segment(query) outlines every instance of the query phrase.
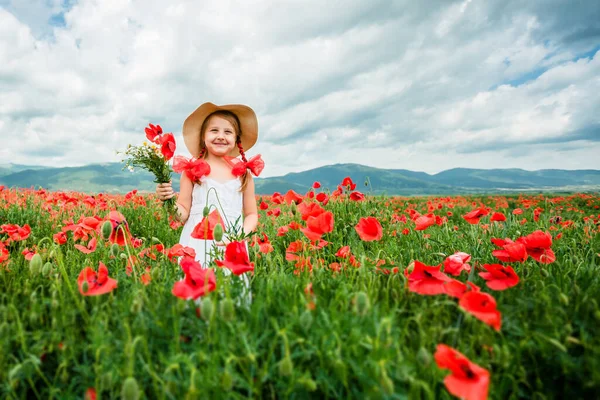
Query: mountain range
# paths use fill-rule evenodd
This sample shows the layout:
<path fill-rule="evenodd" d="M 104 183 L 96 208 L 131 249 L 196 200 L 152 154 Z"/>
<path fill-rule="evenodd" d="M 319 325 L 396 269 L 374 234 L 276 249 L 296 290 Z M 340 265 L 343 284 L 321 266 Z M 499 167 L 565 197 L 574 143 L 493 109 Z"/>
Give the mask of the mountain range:
<path fill-rule="evenodd" d="M 403 169 L 382 169 L 356 164 L 335 164 L 295 173 L 290 173 L 281 176 L 255 179 L 257 194 L 284 193 L 291 189 L 299 193 L 306 193 L 315 181 L 320 181 L 323 190 L 334 190 L 347 175 L 357 184 L 357 189 L 365 193 L 395 195 L 433 195 L 483 193 L 508 193 L 542 191 L 566 192 L 585 191 L 600 192 L 600 170 L 571 170 L 551 169 L 532 171 L 520 169 L 479 169 L 457 168 L 431 174 Z M 104 163 L 75 167 L 51 167 L 10 164 L 0 165 L 0 184 L 8 187 L 35 188 L 44 188 L 50 190 L 73 190 L 90 193 L 125 193 L 134 189 L 144 192 L 154 192 L 155 186 L 153 175 L 140 169 L 133 172 L 123 169 L 123 163 Z M 179 183 L 178 174 L 173 175 L 173 184 L 177 191 Z"/>

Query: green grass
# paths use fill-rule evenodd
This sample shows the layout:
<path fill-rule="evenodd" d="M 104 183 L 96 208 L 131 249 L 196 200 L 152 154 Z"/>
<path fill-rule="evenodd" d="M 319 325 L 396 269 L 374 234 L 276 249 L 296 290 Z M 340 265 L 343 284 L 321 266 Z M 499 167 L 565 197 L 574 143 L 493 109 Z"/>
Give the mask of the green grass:
<path fill-rule="evenodd" d="M 76 201 L 65 204 L 53 193 L 16 192 L 0 191 L 0 223 L 29 224 L 33 232 L 26 241 L 9 244 L 10 257 L 0 268 L 0 397 L 12 399 L 39 398 L 82 398 L 87 388 L 94 388 L 101 398 L 120 397 L 125 379 L 133 376 L 144 398 L 174 399 L 185 398 L 451 398 L 442 381 L 449 371 L 438 368 L 433 358 L 438 343 L 448 344 L 491 373 L 489 398 L 593 398 L 600 388 L 600 241 L 595 221 L 584 217 L 598 214 L 599 196 L 531 196 L 457 197 L 450 199 L 368 197 L 365 202 L 331 201 L 325 208 L 335 215 L 334 231 L 323 236 L 330 244 L 318 251 L 306 251 L 313 264 L 312 272 L 298 270 L 284 255 L 292 240 L 308 241 L 300 231 L 290 230 L 286 236 L 277 236 L 277 229 L 293 220 L 305 225 L 295 207 L 269 204 L 282 208 L 281 216 L 274 218 L 261 211 L 259 232 L 269 236 L 275 251 L 265 255 L 250 247 L 256 271 L 251 279 L 253 299 L 250 309 L 235 306 L 232 316 L 223 306 L 240 291 L 241 282 L 217 270 L 218 289 L 208 296 L 215 313 L 198 318 L 195 305 L 171 295 L 173 284 L 183 276 L 178 266 L 159 254 L 157 260 L 142 257 L 138 269 L 150 268 L 151 282 L 146 286 L 125 271 L 127 248 L 121 248 L 116 257 L 110 257 L 110 244 L 99 238 L 97 251 L 87 256 L 75 249 L 71 232 L 67 243 L 61 246 L 52 243 L 52 235 L 60 230 L 65 219 L 96 215 L 103 218 L 114 208 L 126 217 L 133 235 L 143 241 L 143 246 L 130 250 L 138 253 L 158 239 L 168 248 L 179 241 L 179 231 L 170 229 L 157 204 L 148 197 L 146 207 L 117 195 L 93 208 L 84 204 L 85 195 L 75 195 Z M 552 244 L 557 260 L 546 266 L 529 258 L 524 264 L 511 263 L 520 277 L 519 285 L 502 292 L 491 291 L 475 272 L 470 279 L 495 298 L 502 315 L 502 329 L 498 332 L 459 308 L 457 300 L 444 295 L 424 296 L 408 291 L 403 271 L 414 259 L 435 266 L 456 250 L 472 254 L 471 266 L 498 262 L 492 255 L 491 237 L 515 239 L 539 229 L 563 236 Z M 86 265 L 96 269 L 100 260 L 108 267 L 110 276 L 118 280 L 117 290 L 94 298 L 79 295 L 76 279 Z M 432 212 L 449 218 L 447 223 L 416 232 L 413 223 L 393 223 L 392 214 L 402 215 L 409 206 L 427 214 L 428 204 L 444 206 Z M 508 222 L 483 229 L 487 216 L 477 225 L 468 225 L 460 216 L 474 208 L 479 201 L 507 215 Z M 376 216 L 383 226 L 384 237 L 378 242 L 362 242 L 354 229 L 360 217 Z M 32 274 L 21 252 L 34 246 L 52 266 L 48 274 Z M 341 260 L 334 253 L 345 244 L 362 264 L 335 273 L 327 266 Z M 574 223 L 570 228 L 550 223 L 550 218 L 557 215 Z M 400 273 L 384 274 L 375 267 L 378 260 L 386 262 L 381 268 L 399 267 Z M 538 222 L 533 221 L 532 211 L 536 206 L 544 209 Z M 368 304 L 355 304 L 360 292 L 367 295 Z M 510 215 L 517 206 L 526 210 L 523 216 Z M 315 296 L 304 291 L 310 282 Z M 506 199 L 508 209 L 495 206 Z M 411 230 L 407 236 L 400 233 L 406 226 Z"/>

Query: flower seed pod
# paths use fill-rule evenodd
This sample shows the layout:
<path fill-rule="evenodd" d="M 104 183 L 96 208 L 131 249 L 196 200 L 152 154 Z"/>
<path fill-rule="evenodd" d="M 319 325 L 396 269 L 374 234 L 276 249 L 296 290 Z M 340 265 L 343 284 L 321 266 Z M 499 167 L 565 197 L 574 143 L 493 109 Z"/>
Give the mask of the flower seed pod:
<path fill-rule="evenodd" d="M 233 377 L 229 371 L 230 370 L 226 369 L 221 377 L 221 388 L 226 392 L 230 391 L 233 386 Z"/>
<path fill-rule="evenodd" d="M 29 266 L 31 274 L 33 275 L 37 275 L 41 272 L 43 263 L 42 261 L 42 257 L 38 254 L 37 253 L 31 258 Z"/>
<path fill-rule="evenodd" d="M 89 285 L 87 281 L 84 281 L 81 287 L 81 289 L 83 293 L 87 293 L 89 289 Z"/>
<path fill-rule="evenodd" d="M 389 378 L 385 369 L 382 369 L 382 372 L 380 376 L 380 383 L 382 387 L 383 391 L 386 395 L 390 395 L 394 393 L 394 385 L 393 381 Z"/>
<path fill-rule="evenodd" d="M 310 310 L 305 310 L 301 316 L 300 319 L 300 325 L 305 332 L 308 332 L 313 322 L 313 318 L 312 314 Z"/>
<path fill-rule="evenodd" d="M 223 319 L 223 320 L 228 321 L 228 322 L 233 320 L 235 315 L 234 313 L 235 311 L 234 304 L 232 299 L 227 298 L 223 300 L 219 303 L 220 309 L 220 314 Z"/>
<path fill-rule="evenodd" d="M 215 241 L 220 242 L 222 241 L 223 235 L 223 226 L 219 223 L 217 223 L 214 228 L 213 231 L 213 236 Z"/>
<path fill-rule="evenodd" d="M 140 393 L 137 381 L 134 377 L 129 377 L 124 381 L 121 392 L 121 398 L 124 400 L 138 400 L 140 396 Z"/>
<path fill-rule="evenodd" d="M 427 349 L 423 347 L 421 347 L 418 351 L 416 357 L 420 364 L 424 366 L 428 366 L 431 362 L 431 355 Z"/>
<path fill-rule="evenodd" d="M 202 317 L 205 321 L 209 321 L 212 319 L 215 310 L 214 305 L 212 301 L 209 297 L 206 297 L 202 300 L 201 305 L 201 319 Z"/>
<path fill-rule="evenodd" d="M 354 300 L 354 311 L 357 315 L 362 316 L 363 316 L 369 311 L 370 307 L 370 301 L 366 293 L 364 292 L 358 292 L 355 297 Z"/>
<path fill-rule="evenodd" d="M 110 255 L 114 257 L 117 257 L 120 251 L 120 248 L 118 244 L 117 243 L 113 243 L 110 248 Z"/>
<path fill-rule="evenodd" d="M 50 275 L 52 272 L 53 267 L 52 263 L 48 262 L 46 262 L 42 268 L 42 275 L 46 277 Z"/>
<path fill-rule="evenodd" d="M 153 269 L 152 267 L 151 274 L 152 280 L 157 281 L 160 277 L 160 268 L 156 267 L 154 267 Z"/>
<path fill-rule="evenodd" d="M 279 373 L 280 375 L 285 377 L 290 376 L 293 372 L 293 363 L 289 355 L 287 355 L 279 362 L 278 367 Z"/>
<path fill-rule="evenodd" d="M 113 230 L 112 223 L 109 221 L 105 221 L 102 226 L 101 229 L 102 237 L 106 240 L 108 240 L 112 234 Z"/>

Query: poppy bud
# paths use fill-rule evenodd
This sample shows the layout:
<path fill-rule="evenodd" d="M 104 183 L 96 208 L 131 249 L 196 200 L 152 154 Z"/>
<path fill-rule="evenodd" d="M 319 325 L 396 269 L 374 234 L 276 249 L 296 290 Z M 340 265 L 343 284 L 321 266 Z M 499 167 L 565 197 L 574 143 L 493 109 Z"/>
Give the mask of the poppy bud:
<path fill-rule="evenodd" d="M 203 215 L 204 217 L 208 217 L 208 216 L 210 212 L 210 210 L 208 206 L 205 206 L 203 209 Z"/>
<path fill-rule="evenodd" d="M 21 364 L 17 364 L 9 371 L 8 376 L 9 381 L 18 381 L 19 376 L 21 372 L 22 368 Z"/>
<path fill-rule="evenodd" d="M 124 253 L 122 253 L 119 255 L 121 259 L 127 259 L 127 255 Z"/>
<path fill-rule="evenodd" d="M 140 395 L 138 384 L 134 377 L 128 377 L 124 382 L 122 387 L 121 396 L 122 400 L 135 400 L 139 399 Z"/>
<path fill-rule="evenodd" d="M 380 380 L 379 381 L 385 394 L 390 395 L 394 393 L 394 384 L 387 374 L 386 370 L 382 367 L 382 372 L 380 376 Z"/>
<path fill-rule="evenodd" d="M 568 296 L 563 293 L 560 293 L 559 297 L 560 301 L 563 305 L 568 306 L 569 302 L 569 300 Z"/>
<path fill-rule="evenodd" d="M 220 314 L 224 321 L 229 321 L 233 320 L 234 316 L 234 304 L 232 299 L 227 298 L 223 300 L 219 303 L 220 309 Z"/>
<path fill-rule="evenodd" d="M 227 391 L 231 390 L 231 389 L 233 385 L 233 378 L 231 374 L 228 369 L 226 369 L 223 374 L 221 378 L 221 386 L 223 390 Z"/>
<path fill-rule="evenodd" d="M 214 310 L 214 305 L 212 301 L 209 297 L 205 297 L 202 301 L 201 306 L 201 318 L 202 318 L 206 321 L 210 321 L 212 318 L 214 314 L 215 308 Z"/>
<path fill-rule="evenodd" d="M 133 301 L 132 302 L 130 309 L 130 312 L 135 314 L 141 312 L 141 311 L 143 307 L 143 301 L 141 297 L 135 297 Z"/>
<path fill-rule="evenodd" d="M 370 301 L 366 293 L 364 292 L 358 292 L 355 297 L 354 300 L 354 311 L 357 315 L 362 316 L 363 316 L 369 311 L 370 307 Z"/>
<path fill-rule="evenodd" d="M 345 385 L 347 381 L 347 368 L 345 364 L 341 359 L 337 358 L 334 362 L 333 364 L 333 368 L 336 375 L 338 379 L 340 379 Z"/>
<path fill-rule="evenodd" d="M 431 362 L 431 354 L 426 348 L 422 347 L 418 350 L 417 357 L 417 361 L 418 359 L 419 363 L 425 366 L 428 366 Z"/>
<path fill-rule="evenodd" d="M 89 285 L 87 281 L 84 281 L 81 288 L 83 293 L 87 293 L 89 289 Z"/>
<path fill-rule="evenodd" d="M 217 223 L 214 228 L 213 231 L 213 236 L 215 241 L 220 242 L 222 241 L 223 235 L 223 226 L 219 223 Z"/>
<path fill-rule="evenodd" d="M 102 226 L 101 229 L 102 237 L 106 240 L 108 240 L 112 234 L 113 230 L 112 223 L 109 221 L 105 221 Z"/>
<path fill-rule="evenodd" d="M 300 324 L 303 330 L 306 332 L 309 330 L 313 322 L 313 318 L 312 314 L 310 310 L 305 310 L 301 316 L 300 319 Z"/>
<path fill-rule="evenodd" d="M 110 255 L 114 257 L 117 257 L 120 251 L 120 248 L 118 244 L 117 243 L 113 243 L 110 248 Z"/>
<path fill-rule="evenodd" d="M 298 383 L 302 384 L 306 390 L 310 392 L 314 391 L 317 389 L 317 385 L 315 381 L 312 379 L 308 377 L 300 377 L 302 378 L 298 379 Z"/>
<path fill-rule="evenodd" d="M 112 387 L 112 374 L 111 372 L 107 372 L 102 375 L 100 383 L 101 390 L 106 391 L 110 390 Z"/>
<path fill-rule="evenodd" d="M 160 244 L 163 242 L 159 241 L 161 240 L 155 237 L 152 237 L 151 239 L 151 243 L 154 244 Z"/>
<path fill-rule="evenodd" d="M 42 268 L 42 275 L 46 277 L 49 276 L 52 271 L 52 267 L 53 267 L 52 263 L 48 262 L 46 262 Z"/>
<path fill-rule="evenodd" d="M 291 205 L 291 211 L 293 215 L 296 215 L 297 213 L 297 207 L 295 202 L 292 202 Z"/>
<path fill-rule="evenodd" d="M 286 355 L 279 363 L 278 367 L 279 373 L 282 376 L 290 376 L 293 372 L 293 364 L 291 359 L 289 355 Z"/>
<path fill-rule="evenodd" d="M 31 259 L 29 265 L 31 274 L 35 275 L 39 274 L 42 268 L 42 259 L 40 255 L 36 253 Z"/>
<path fill-rule="evenodd" d="M 152 267 L 151 274 L 152 280 L 158 280 L 160 277 L 160 269 L 157 267 L 153 268 Z"/>

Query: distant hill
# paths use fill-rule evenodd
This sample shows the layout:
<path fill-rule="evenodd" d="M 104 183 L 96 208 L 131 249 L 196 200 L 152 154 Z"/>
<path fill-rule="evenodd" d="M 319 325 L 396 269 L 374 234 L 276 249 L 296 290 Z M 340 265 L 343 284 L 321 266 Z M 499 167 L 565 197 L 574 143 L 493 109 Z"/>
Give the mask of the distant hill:
<path fill-rule="evenodd" d="M 357 164 L 335 164 L 296 173 L 290 173 L 282 176 L 256 179 L 256 193 L 261 194 L 284 193 L 291 189 L 299 193 L 307 192 L 315 181 L 319 181 L 324 190 L 333 190 L 346 176 L 350 176 L 357 185 L 357 189 L 365 193 L 396 195 L 452 194 L 536 191 L 600 191 L 600 170 L 566 170 L 552 169 L 533 171 L 518 169 L 473 169 L 459 168 L 447 170 L 436 174 L 430 174 L 402 169 L 380 169 Z M 41 187 L 51 190 L 73 190 L 92 193 L 104 192 L 125 193 L 134 189 L 153 193 L 155 189 L 154 177 L 142 170 L 131 172 L 122 169 L 124 164 L 116 163 L 106 163 L 74 167 L 53 168 L 47 167 L 15 165 L 16 164 L 0 165 L 0 185 L 11 187 Z M 179 177 L 176 173 L 173 178 L 174 187 L 179 188 Z"/>

